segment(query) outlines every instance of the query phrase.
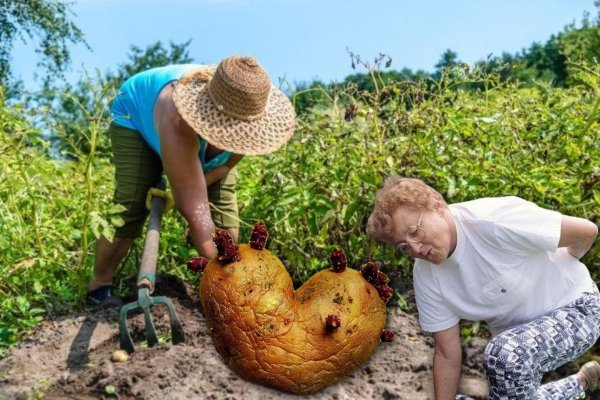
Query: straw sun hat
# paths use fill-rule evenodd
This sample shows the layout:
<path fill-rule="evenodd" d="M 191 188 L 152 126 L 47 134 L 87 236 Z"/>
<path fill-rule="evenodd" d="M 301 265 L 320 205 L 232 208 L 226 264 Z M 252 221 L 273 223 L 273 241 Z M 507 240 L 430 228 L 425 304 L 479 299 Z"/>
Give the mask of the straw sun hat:
<path fill-rule="evenodd" d="M 217 67 L 211 66 L 199 67 L 186 72 L 177 83 L 173 94 L 173 98 L 178 111 L 186 122 L 200 135 L 211 144 L 221 149 L 244 155 L 258 155 L 273 152 L 289 140 L 295 130 L 295 115 L 292 105 L 286 95 L 273 86 L 266 72 L 253 57 L 232 56 L 222 60 Z"/>

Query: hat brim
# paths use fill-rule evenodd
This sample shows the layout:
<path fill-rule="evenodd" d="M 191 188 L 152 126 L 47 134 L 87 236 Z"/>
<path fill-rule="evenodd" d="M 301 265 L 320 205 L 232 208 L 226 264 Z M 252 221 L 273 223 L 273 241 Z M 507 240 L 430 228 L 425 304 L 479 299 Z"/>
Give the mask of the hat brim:
<path fill-rule="evenodd" d="M 198 134 L 211 144 L 223 150 L 245 155 L 261 155 L 270 153 L 278 149 L 290 139 L 294 132 L 295 126 L 295 115 L 293 107 L 286 95 L 272 85 L 264 114 L 260 118 L 250 121 L 238 119 L 227 115 L 218 109 L 212 101 L 208 92 L 208 80 L 190 78 L 180 80 L 176 85 L 173 95 L 173 99 L 180 115 L 194 130 Z"/>

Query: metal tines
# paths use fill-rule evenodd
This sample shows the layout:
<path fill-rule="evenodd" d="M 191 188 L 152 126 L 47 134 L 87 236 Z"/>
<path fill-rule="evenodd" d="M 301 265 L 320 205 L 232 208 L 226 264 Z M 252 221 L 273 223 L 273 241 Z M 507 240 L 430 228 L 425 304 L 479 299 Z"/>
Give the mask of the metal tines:
<path fill-rule="evenodd" d="M 127 316 L 130 312 L 140 309 L 144 312 L 145 327 L 144 331 L 148 346 L 152 347 L 158 343 L 158 338 L 151 314 L 151 306 L 159 304 L 165 305 L 168 310 L 170 321 L 172 344 L 184 343 L 185 337 L 181 324 L 171 300 L 165 296 L 151 296 L 154 290 L 162 214 L 165 206 L 165 198 L 151 192 L 152 199 L 144 249 L 137 282 L 138 292 L 138 300 L 123 306 L 120 311 L 119 328 L 120 348 L 130 353 L 134 352 L 134 346 L 127 322 Z M 157 187 L 164 195 L 165 183 L 163 179 Z"/>

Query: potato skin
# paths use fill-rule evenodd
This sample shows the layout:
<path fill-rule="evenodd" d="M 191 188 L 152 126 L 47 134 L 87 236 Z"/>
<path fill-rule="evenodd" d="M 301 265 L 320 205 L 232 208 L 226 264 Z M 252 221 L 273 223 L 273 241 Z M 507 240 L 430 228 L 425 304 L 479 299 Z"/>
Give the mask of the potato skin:
<path fill-rule="evenodd" d="M 214 257 L 205 268 L 200 285 L 201 303 L 214 344 L 228 366 L 245 379 L 287 392 L 298 394 L 312 394 L 342 379 L 367 360 L 377 348 L 386 321 L 386 306 L 374 287 L 365 280 L 358 271 L 348 268 L 339 273 L 327 269 L 316 274 L 294 293 L 292 281 L 281 260 L 267 250 L 255 250 L 242 243 L 239 247 L 239 261 L 223 264 Z M 330 314 L 339 316 L 342 325 L 333 331 L 326 329 L 325 320 Z"/>

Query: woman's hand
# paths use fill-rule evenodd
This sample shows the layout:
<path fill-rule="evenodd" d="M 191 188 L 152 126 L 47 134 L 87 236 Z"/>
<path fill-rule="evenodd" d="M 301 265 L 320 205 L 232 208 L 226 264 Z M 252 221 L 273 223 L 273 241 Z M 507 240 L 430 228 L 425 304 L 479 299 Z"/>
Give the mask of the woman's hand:
<path fill-rule="evenodd" d="M 435 400 L 454 400 L 458 391 L 459 381 L 461 373 L 462 354 L 459 325 L 458 324 L 448 329 L 443 331 L 433 333 L 435 343 L 434 350 L 433 371 Z"/>
<path fill-rule="evenodd" d="M 562 215 L 561 226 L 561 232 L 558 247 L 565 247 L 572 256 L 578 259 L 584 256 L 594 243 L 594 241 L 598 234 L 598 227 L 590 221 L 582 218 Z"/>

